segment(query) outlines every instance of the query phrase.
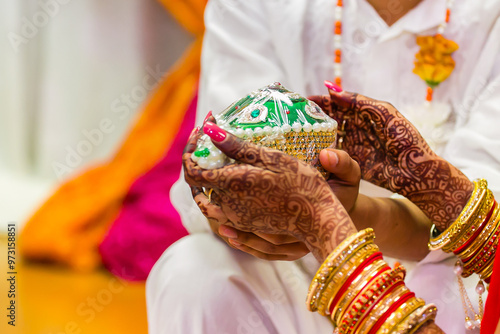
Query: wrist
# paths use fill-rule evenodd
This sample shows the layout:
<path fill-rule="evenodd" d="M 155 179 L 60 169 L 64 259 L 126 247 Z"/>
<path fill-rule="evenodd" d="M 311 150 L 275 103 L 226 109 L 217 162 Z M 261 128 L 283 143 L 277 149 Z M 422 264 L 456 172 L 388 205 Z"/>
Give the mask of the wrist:
<path fill-rule="evenodd" d="M 319 261 L 323 261 L 341 242 L 349 236 L 356 233 L 357 231 L 350 217 L 342 206 L 338 200 L 336 200 L 330 205 L 322 210 L 320 215 L 315 221 L 315 225 L 314 229 L 317 230 L 317 242 L 313 242 L 309 244 L 305 241 L 311 251 Z"/>
<path fill-rule="evenodd" d="M 421 182 L 404 188 L 400 193 L 420 208 L 426 215 L 436 226 L 441 231 L 445 229 L 455 221 L 468 202 L 474 188 L 473 182 L 466 177 L 462 172 L 442 158 L 437 156 L 429 158 L 426 162 L 428 171 L 422 171 Z"/>

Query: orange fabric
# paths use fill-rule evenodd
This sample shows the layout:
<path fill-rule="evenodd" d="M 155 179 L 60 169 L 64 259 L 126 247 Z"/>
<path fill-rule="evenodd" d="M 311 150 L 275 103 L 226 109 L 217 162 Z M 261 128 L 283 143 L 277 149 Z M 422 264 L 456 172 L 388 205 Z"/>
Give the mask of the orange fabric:
<path fill-rule="evenodd" d="M 204 23 L 203 18 L 204 10 L 207 0 L 158 0 L 177 20 L 184 28 L 196 36 L 202 36 L 204 31 Z"/>
<path fill-rule="evenodd" d="M 42 260 L 65 264 L 80 270 L 90 270 L 100 266 L 101 262 L 98 247 L 109 227 L 118 214 L 123 199 L 134 181 L 158 162 L 169 148 L 177 133 L 185 113 L 195 94 L 199 77 L 203 27 L 203 13 L 206 0 L 162 1 L 167 9 L 179 20 L 182 25 L 195 34 L 196 40 L 181 60 L 170 72 L 150 98 L 148 103 L 120 148 L 110 161 L 87 171 L 62 184 L 55 192 L 28 221 L 20 236 L 20 252 L 29 259 Z"/>

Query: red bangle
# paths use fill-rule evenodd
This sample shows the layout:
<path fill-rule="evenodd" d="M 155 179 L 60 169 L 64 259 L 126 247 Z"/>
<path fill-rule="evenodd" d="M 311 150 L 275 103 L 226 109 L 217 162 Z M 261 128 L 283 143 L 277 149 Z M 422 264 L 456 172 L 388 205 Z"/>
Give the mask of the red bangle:
<path fill-rule="evenodd" d="M 384 291 L 381 292 L 379 288 L 380 295 L 377 295 L 377 290 L 373 292 L 373 296 L 369 299 L 364 297 L 369 300 L 365 303 L 370 306 L 366 309 L 361 309 L 360 315 L 359 319 L 355 320 L 349 324 L 346 318 L 343 321 L 346 326 L 350 326 L 349 331 L 355 334 L 355 330 L 359 325 L 367 314 L 369 314 L 372 309 L 377 303 L 380 300 L 386 296 L 399 286 L 404 285 L 404 283 L 401 279 L 401 277 L 390 277 L 384 284 L 388 284 L 388 288 Z M 350 314 L 349 313 L 349 318 L 353 319 L 354 315 Z M 355 309 L 353 310 L 359 313 L 359 310 Z M 369 288 L 372 289 L 373 287 Z"/>
<path fill-rule="evenodd" d="M 485 266 L 480 262 L 486 262 L 490 257 L 494 257 L 494 254 L 496 250 L 496 245 L 498 245 L 498 239 L 500 232 L 500 230 L 497 230 L 485 245 L 481 248 L 475 254 L 475 258 L 467 262 L 463 265 L 464 272 L 462 273 L 466 274 L 470 272 L 470 270 L 474 270 L 477 265 L 479 270 L 480 269 Z M 487 254 L 490 249 L 494 249 L 490 253 L 492 254 Z M 485 254 L 488 257 L 484 258 Z"/>
<path fill-rule="evenodd" d="M 356 333 L 356 331 L 366 315 L 369 315 L 378 304 L 378 301 L 383 300 L 383 297 L 384 298 L 391 293 L 397 288 L 404 285 L 404 281 L 398 281 L 391 286 L 390 286 L 388 290 L 387 290 L 380 296 L 377 299 L 364 313 L 356 325 L 353 329 L 353 333 Z"/>
<path fill-rule="evenodd" d="M 344 310 L 347 311 L 351 306 L 351 305 L 355 304 L 362 293 L 365 298 L 369 301 L 371 298 L 366 297 L 366 293 L 376 287 L 377 290 L 373 291 L 373 293 L 380 289 L 380 285 L 388 285 L 392 283 L 396 278 L 391 276 L 390 267 L 386 265 L 377 272 L 359 291 L 354 298 L 351 299 L 350 303 L 345 306 Z M 381 280 L 373 286 L 369 285 L 376 280 Z M 346 312 L 342 316 L 342 311 L 339 315 L 344 319 Z M 336 314 L 331 314 L 333 321 L 333 316 Z"/>
<path fill-rule="evenodd" d="M 490 219 L 496 207 L 496 201 L 494 200 L 491 208 L 488 214 L 474 234 L 469 238 L 465 244 L 461 246 L 457 249 L 452 252 L 456 255 L 458 254 L 472 243 L 477 237 L 485 227 Z M 466 261 L 472 257 L 471 255 L 469 258 L 464 261 Z"/>
<path fill-rule="evenodd" d="M 389 316 L 400 307 L 403 303 L 412 298 L 416 295 L 412 292 L 407 292 L 397 301 L 389 307 L 389 308 L 380 319 L 378 319 L 374 326 L 371 328 L 368 334 L 372 334 L 377 332 L 379 328 L 383 325 Z"/>
<path fill-rule="evenodd" d="M 379 259 L 383 259 L 382 253 L 380 252 L 376 252 L 371 255 L 354 271 L 343 285 L 334 298 L 331 303 L 329 307 L 329 313 L 331 314 L 335 306 L 340 298 L 344 293 L 350 285 L 354 279 L 358 276 L 364 268 L 374 261 Z"/>

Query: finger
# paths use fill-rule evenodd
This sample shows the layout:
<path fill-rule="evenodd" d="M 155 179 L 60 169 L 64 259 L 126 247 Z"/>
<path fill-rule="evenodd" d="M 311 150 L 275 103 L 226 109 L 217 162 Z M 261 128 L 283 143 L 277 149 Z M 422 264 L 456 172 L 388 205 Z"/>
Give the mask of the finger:
<path fill-rule="evenodd" d="M 280 245 L 294 243 L 299 242 L 299 240 L 293 236 L 287 235 L 270 234 L 259 232 L 254 232 L 254 234 L 267 241 L 271 243 L 276 245 Z"/>
<path fill-rule="evenodd" d="M 252 233 L 246 233 L 238 236 L 238 238 L 231 240 L 237 241 L 242 244 L 255 250 L 263 253 L 275 255 L 282 255 L 299 254 L 304 255 L 310 252 L 303 242 L 297 242 L 279 245 L 273 244 L 263 239 Z"/>
<path fill-rule="evenodd" d="M 193 198 L 196 202 L 196 197 L 200 195 L 204 195 L 203 189 L 201 187 L 195 186 L 191 186 L 190 184 L 191 193 Z"/>
<path fill-rule="evenodd" d="M 366 131 L 370 131 L 374 130 L 378 133 L 384 128 L 382 119 L 384 115 L 388 115 L 390 113 L 389 108 L 394 109 L 389 103 L 377 100 L 355 93 L 344 91 L 339 91 L 329 88 L 332 113 L 331 117 L 342 119 L 341 121 L 348 120 L 349 125 L 357 124 L 357 127 Z"/>
<path fill-rule="evenodd" d="M 211 138 L 214 145 L 218 148 L 227 156 L 239 162 L 252 165 L 258 167 L 262 167 L 269 170 L 277 172 L 281 172 L 283 168 L 287 163 L 291 163 L 294 159 L 279 151 L 263 147 L 241 139 L 227 132 L 211 122 L 207 122 L 202 130 Z"/>
<path fill-rule="evenodd" d="M 226 237 L 233 241 L 251 248 L 263 253 L 279 255 L 296 253 L 307 254 L 309 251 L 305 244 L 301 242 L 297 239 L 292 237 L 288 239 L 282 239 L 285 241 L 290 241 L 280 244 L 276 243 L 277 238 L 271 240 L 273 241 L 271 242 L 259 236 L 264 233 L 256 233 L 246 232 L 224 225 L 220 225 L 218 231 L 221 236 Z M 268 238 L 270 238 L 271 234 L 263 234 Z M 276 236 L 281 237 L 283 236 L 273 235 Z"/>
<path fill-rule="evenodd" d="M 190 186 L 198 187 L 213 188 L 211 189 L 217 188 L 219 181 L 220 169 L 208 170 L 203 169 L 195 162 L 191 158 L 191 153 L 184 153 L 182 157 L 183 165 L 184 176 L 185 180 Z"/>
<path fill-rule="evenodd" d="M 220 207 L 211 202 L 208 198 L 199 187 L 191 187 L 194 199 L 197 205 L 203 214 L 208 219 L 214 219 L 218 221 L 222 224 L 222 223 L 226 223 L 228 219 Z"/>
<path fill-rule="evenodd" d="M 335 109 L 334 112 L 343 112 L 348 114 L 356 112 L 359 108 L 357 102 L 359 94 L 345 91 L 337 92 L 333 90 L 329 89 L 330 97 L 330 101 L 332 106 L 332 110 Z"/>
<path fill-rule="evenodd" d="M 228 238 L 235 239 L 235 240 L 239 238 L 240 235 L 244 233 L 249 233 L 240 231 L 235 228 L 225 225 L 220 225 L 218 229 L 218 233 L 223 236 Z"/>
<path fill-rule="evenodd" d="M 337 178 L 348 183 L 356 184 L 359 183 L 361 173 L 359 165 L 354 159 L 352 159 L 348 153 L 344 151 L 331 148 L 328 148 L 321 151 L 319 156 L 321 164 L 323 168 L 333 174 Z"/>
<path fill-rule="evenodd" d="M 212 119 L 214 119 L 213 115 L 212 117 L 212 111 L 209 111 L 206 116 L 203 122 L 203 126 L 208 120 L 209 122 L 209 120 L 213 122 Z"/>
<path fill-rule="evenodd" d="M 197 144 L 199 138 L 201 137 L 202 133 L 200 130 L 200 127 L 197 127 L 193 129 L 191 133 L 187 143 L 184 149 L 183 153 L 191 153 L 195 151 Z"/>
<path fill-rule="evenodd" d="M 312 95 L 314 96 L 309 96 L 308 99 L 314 102 L 327 114 L 331 114 L 331 103 L 330 96 L 328 95 Z"/>
<path fill-rule="evenodd" d="M 281 260 L 279 261 L 294 260 L 299 258 L 292 258 L 291 259 L 289 255 L 281 254 L 270 254 L 264 253 L 237 242 L 229 238 L 228 243 L 233 247 L 246 253 L 261 259 L 269 261 L 276 261 Z"/>

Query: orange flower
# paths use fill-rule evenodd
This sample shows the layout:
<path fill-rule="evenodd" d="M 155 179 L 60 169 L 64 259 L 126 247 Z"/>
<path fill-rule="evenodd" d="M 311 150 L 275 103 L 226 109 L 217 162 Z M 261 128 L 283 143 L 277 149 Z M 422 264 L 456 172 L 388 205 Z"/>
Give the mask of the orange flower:
<path fill-rule="evenodd" d="M 453 41 L 445 38 L 440 34 L 433 36 L 421 36 L 417 37 L 417 43 L 420 47 L 420 51 L 416 54 L 415 67 L 413 72 L 421 77 L 430 87 L 434 88 L 450 76 L 455 66 L 455 61 L 452 59 L 451 54 L 458 49 L 458 45 Z"/>

